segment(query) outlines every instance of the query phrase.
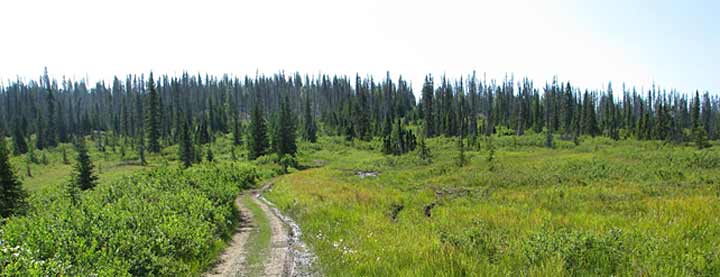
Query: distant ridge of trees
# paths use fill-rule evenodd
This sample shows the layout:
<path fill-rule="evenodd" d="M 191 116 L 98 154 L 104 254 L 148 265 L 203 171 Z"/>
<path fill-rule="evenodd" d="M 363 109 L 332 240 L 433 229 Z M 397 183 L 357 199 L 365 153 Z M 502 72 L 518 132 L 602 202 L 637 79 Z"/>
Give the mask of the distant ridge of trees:
<path fill-rule="evenodd" d="M 644 92 L 622 86 L 621 91 L 609 84 L 606 90 L 591 90 L 575 87 L 569 82 L 561 82 L 556 78 L 539 88 L 530 79 L 478 80 L 474 72 L 466 77 L 452 80 L 444 76 L 437 78 L 427 74 L 418 102 L 410 85 L 401 77 L 394 81 L 388 74 L 382 80 L 357 76 L 352 80 L 346 76 L 285 74 L 263 75 L 239 77 L 183 74 L 176 76 L 128 75 L 122 79 L 115 77 L 111 83 L 100 82 L 90 84 L 83 80 L 51 80 L 46 70 L 40 80 L 14 81 L 0 88 L 0 127 L 12 138 L 14 155 L 28 152 L 28 143 L 34 142 L 38 150 L 97 132 L 104 132 L 128 139 L 143 151 L 158 152 L 160 146 L 179 143 L 190 136 L 207 144 L 216 133 L 235 132 L 235 142 L 258 143 L 255 154 L 263 154 L 270 146 L 271 133 L 260 134 L 277 130 L 299 130 L 299 137 L 314 142 L 317 133 L 343 136 L 349 139 L 387 138 L 393 130 L 412 123 L 422 127 L 424 137 L 445 136 L 475 138 L 480 135 L 495 133 L 501 126 L 520 136 L 528 132 L 549 132 L 567 137 L 587 136 L 605 136 L 615 139 L 635 138 L 643 140 L 698 141 L 720 138 L 720 97 L 698 92 L 685 93 L 653 87 Z M 275 120 L 292 116 L 292 126 L 280 126 Z M 257 137 L 241 135 L 241 132 L 258 132 Z M 262 118 L 260 125 L 253 124 L 252 119 Z M 289 150 L 281 147 L 282 151 L 294 153 L 291 144 Z M 242 127 L 244 121 L 250 122 L 246 129 Z"/>

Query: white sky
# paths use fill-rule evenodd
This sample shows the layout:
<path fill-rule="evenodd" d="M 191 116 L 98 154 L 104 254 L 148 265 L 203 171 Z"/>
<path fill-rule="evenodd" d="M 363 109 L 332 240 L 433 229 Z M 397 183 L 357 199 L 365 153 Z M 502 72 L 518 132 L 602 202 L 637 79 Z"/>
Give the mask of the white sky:
<path fill-rule="evenodd" d="M 246 74 L 284 72 L 356 74 L 372 74 L 380 80 L 388 69 L 395 77 L 399 74 L 412 81 L 417 94 L 425 73 L 443 74 L 456 78 L 477 69 L 479 77 L 486 71 L 489 78 L 502 79 L 506 73 L 515 73 L 516 78 L 529 75 L 540 86 L 557 74 L 561 80 L 571 80 L 573 84 L 593 88 L 604 88 L 611 79 L 617 92 L 623 82 L 648 87 L 655 78 L 659 84 L 687 90 L 711 90 L 719 87 L 699 87 L 684 80 L 657 79 L 665 76 L 649 63 L 652 56 L 642 55 L 643 49 L 628 44 L 597 28 L 597 24 L 584 24 L 576 1 L 447 1 L 333 1 L 329 0 L 201 1 L 80 1 L 3 0 L 0 4 L 0 79 L 5 82 L 18 76 L 37 78 L 45 65 L 55 77 L 65 76 L 96 80 L 129 73 L 178 73 L 184 70 L 195 72 Z"/>

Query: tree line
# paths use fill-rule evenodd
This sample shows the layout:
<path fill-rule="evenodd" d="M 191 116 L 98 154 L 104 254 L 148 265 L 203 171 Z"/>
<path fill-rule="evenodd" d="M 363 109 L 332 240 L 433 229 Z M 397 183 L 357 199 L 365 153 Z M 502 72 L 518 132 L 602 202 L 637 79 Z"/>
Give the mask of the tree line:
<path fill-rule="evenodd" d="M 138 147 L 140 152 L 158 152 L 164 146 L 184 143 L 187 159 L 191 160 L 190 145 L 210 143 L 217 134 L 232 133 L 236 144 L 252 144 L 249 157 L 257 157 L 272 152 L 291 153 L 296 146 L 284 146 L 291 139 L 284 134 L 291 130 L 304 139 L 314 141 L 319 133 L 344 136 L 348 139 L 371 140 L 377 136 L 383 140 L 385 153 L 399 154 L 413 149 L 417 140 L 408 125 L 422 126 L 422 134 L 426 137 L 443 136 L 472 138 L 498 133 L 504 135 L 522 135 L 527 132 L 555 134 L 568 138 L 583 136 L 606 136 L 615 139 L 667 140 L 675 142 L 716 139 L 720 136 L 719 99 L 706 92 L 683 93 L 653 87 L 644 92 L 623 86 L 619 93 L 610 83 L 605 91 L 582 89 L 556 79 L 539 87 L 526 78 L 516 82 L 511 76 L 501 81 L 480 79 L 474 74 L 453 80 L 446 77 L 426 76 L 418 102 L 409 83 L 402 78 L 392 80 L 389 73 L 380 81 L 372 77 L 320 76 L 274 74 L 241 77 L 182 74 L 178 76 L 129 75 L 122 78 L 115 77 L 111 83 L 101 81 L 91 85 L 84 80 L 51 80 L 46 72 L 37 80 L 16 80 L 0 88 L 0 128 L 13 139 L 13 154 L 24 154 L 32 148 L 41 149 L 69 142 L 74 138 L 89 136 L 106 141 L 121 139 Z"/>

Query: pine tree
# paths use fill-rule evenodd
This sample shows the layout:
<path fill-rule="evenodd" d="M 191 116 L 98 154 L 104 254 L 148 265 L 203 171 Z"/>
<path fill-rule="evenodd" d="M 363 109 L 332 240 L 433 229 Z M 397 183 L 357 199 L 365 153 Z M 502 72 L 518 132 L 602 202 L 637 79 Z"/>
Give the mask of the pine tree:
<path fill-rule="evenodd" d="M 239 119 L 239 118 L 236 117 L 234 121 L 233 132 L 233 144 L 234 146 L 238 146 L 242 144 L 242 132 L 243 132 L 242 128 L 242 124 Z"/>
<path fill-rule="evenodd" d="M 0 140 L 0 217 L 4 218 L 21 213 L 26 207 L 27 201 L 26 203 L 27 194 L 24 190 L 20 181 L 18 180 L 13 171 L 9 159 L 9 154 L 3 134 Z"/>
<path fill-rule="evenodd" d="M 296 119 L 291 110 L 289 103 L 289 99 L 286 97 L 280 102 L 280 110 L 277 124 L 278 128 L 274 135 L 277 136 L 276 141 L 278 142 L 277 151 L 278 157 L 281 157 L 285 155 L 295 156 L 297 151 L 296 138 Z"/>
<path fill-rule="evenodd" d="M 314 143 L 317 141 L 317 125 L 314 118 L 312 114 L 312 110 L 309 96 L 305 96 L 304 112 L 304 117 L 303 124 L 304 122 L 304 127 L 302 135 L 304 140 Z"/>
<path fill-rule="evenodd" d="M 24 154 L 28 152 L 28 146 L 26 142 L 22 131 L 20 127 L 16 123 L 13 134 L 14 146 L 14 153 L 15 155 L 19 155 Z"/>
<path fill-rule="evenodd" d="M 41 150 L 45 148 L 46 146 L 46 140 L 45 136 L 46 134 L 44 120 L 42 114 L 38 114 L 36 121 L 35 132 L 36 136 L 35 143 L 35 147 L 36 149 Z"/>
<path fill-rule="evenodd" d="M 432 161 L 431 153 L 429 148 L 427 147 L 425 139 L 425 136 L 421 134 L 420 137 L 418 145 L 418 157 L 423 161 L 427 163 L 431 163 Z"/>
<path fill-rule="evenodd" d="M 493 137 L 488 135 L 487 140 L 487 144 L 488 152 L 487 161 L 489 164 L 489 171 L 494 171 L 495 167 L 495 147 L 493 141 Z"/>
<path fill-rule="evenodd" d="M 193 155 L 195 151 L 193 145 L 192 139 L 190 133 L 189 127 L 187 121 L 183 121 L 182 125 L 180 127 L 180 136 L 179 155 L 183 165 L 185 168 L 190 167 L 193 163 L 194 159 Z"/>
<path fill-rule="evenodd" d="M 554 137 L 552 132 L 549 128 L 546 130 L 546 134 L 545 147 L 550 148 L 554 148 Z"/>
<path fill-rule="evenodd" d="M 696 145 L 697 148 L 701 150 L 707 147 L 708 146 L 707 139 L 707 133 L 706 133 L 704 128 L 698 127 L 697 127 L 693 129 L 693 135 Z"/>
<path fill-rule="evenodd" d="M 63 164 L 70 164 L 67 154 L 66 147 L 62 147 L 62 158 Z M 124 154 L 123 155 L 124 157 Z"/>
<path fill-rule="evenodd" d="M 353 131 L 356 132 L 359 139 L 367 141 L 371 139 L 370 131 L 370 127 L 368 101 L 368 96 L 365 88 L 363 85 L 359 75 L 356 75 L 356 87 L 355 91 L 357 96 L 357 101 L 354 101 L 354 111 L 352 115 L 354 119 L 352 125 L 354 126 Z"/>
<path fill-rule="evenodd" d="M 94 188 L 96 186 L 98 178 L 94 172 L 94 166 L 91 160 L 85 143 L 83 139 L 80 139 L 76 144 L 76 149 L 78 153 L 76 160 L 74 182 L 77 188 L 81 190 L 86 190 Z"/>
<path fill-rule="evenodd" d="M 690 117 L 691 126 L 690 124 L 691 129 L 693 129 L 697 128 L 701 126 L 700 117 L 700 100 L 699 93 L 700 92 L 696 91 L 694 98 L 691 104 Z"/>
<path fill-rule="evenodd" d="M 141 166 L 142 165 L 146 165 L 147 164 L 145 154 L 145 145 L 143 137 L 144 137 L 144 132 L 142 131 L 140 131 L 140 136 L 138 140 L 137 141 L 137 148 L 140 161 Z"/>
<path fill-rule="evenodd" d="M 57 126 L 55 110 L 55 101 L 54 96 L 48 82 L 47 105 L 47 127 L 45 130 L 46 134 L 45 136 L 46 142 L 46 146 L 51 147 L 57 147 Z"/>
<path fill-rule="evenodd" d="M 462 137 L 458 137 L 457 142 L 458 150 L 458 154 L 457 163 L 458 167 L 462 167 L 466 165 L 467 161 L 466 162 L 465 152 L 465 148 L 464 144 L 463 139 Z"/>
<path fill-rule="evenodd" d="M 355 135 L 355 131 L 354 124 L 352 121 L 348 121 L 346 124 L 344 132 L 345 141 L 352 142 L 354 139 Z"/>
<path fill-rule="evenodd" d="M 200 145 L 204 145 L 211 142 L 211 139 L 210 134 L 208 128 L 208 120 L 206 115 L 203 115 L 201 118 L 197 129 L 196 140 Z"/>
<path fill-rule="evenodd" d="M 161 116 L 160 98 L 156 89 L 153 77 L 153 73 L 150 72 L 148 83 L 148 88 L 149 92 L 147 120 L 148 140 L 148 151 L 152 153 L 160 153 L 160 143 L 159 143 L 161 128 L 160 124 Z"/>
<path fill-rule="evenodd" d="M 583 123 L 583 127 L 584 133 L 590 135 L 594 138 L 596 136 L 598 131 L 597 120 L 593 98 L 593 96 L 586 91 L 585 91 L 583 103 L 584 110 Z"/>
<path fill-rule="evenodd" d="M 262 109 L 259 103 L 255 102 L 251 116 L 250 123 L 248 128 L 249 130 L 247 141 L 248 147 L 248 159 L 254 160 L 261 156 L 266 155 L 269 147 L 267 132 L 267 128 Z"/>
<path fill-rule="evenodd" d="M 213 162 L 214 160 L 214 155 L 210 146 L 208 146 L 207 154 L 206 156 L 206 160 L 209 162 Z"/>
<path fill-rule="evenodd" d="M 433 108 L 433 94 L 434 88 L 432 76 L 429 75 L 425 77 L 425 79 L 422 90 L 422 95 L 423 121 L 424 136 L 430 138 L 435 136 L 435 120 Z"/>

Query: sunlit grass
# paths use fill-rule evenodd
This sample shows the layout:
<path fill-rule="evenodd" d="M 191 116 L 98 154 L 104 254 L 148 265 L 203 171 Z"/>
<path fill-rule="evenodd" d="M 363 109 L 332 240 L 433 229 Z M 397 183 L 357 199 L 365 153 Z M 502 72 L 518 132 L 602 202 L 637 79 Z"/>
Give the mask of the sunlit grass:
<path fill-rule="evenodd" d="M 720 275 L 720 193 L 719 148 L 696 151 L 693 147 L 665 145 L 655 142 L 619 141 L 586 138 L 580 146 L 560 140 L 556 149 L 542 149 L 542 136 L 528 136 L 521 141 L 500 137 L 495 139 L 497 150 L 494 168 L 490 169 L 484 140 L 467 152 L 471 163 L 462 169 L 455 166 L 456 149 L 452 139 L 439 138 L 428 140 L 433 156 L 433 164 L 424 164 L 412 153 L 399 157 L 381 156 L 378 141 L 345 143 L 335 138 L 323 138 L 318 146 L 301 145 L 301 160 L 308 162 L 321 160 L 326 166 L 298 172 L 278 178 L 268 198 L 300 222 L 308 242 L 317 252 L 322 266 L 328 275 L 397 276 L 520 275 L 543 276 L 581 275 Z M 355 174 L 360 171 L 379 171 L 378 178 L 360 178 Z M 434 203 L 430 218 L 425 215 L 426 207 Z M 403 206 L 393 220 L 392 211 L 399 206 Z"/>

